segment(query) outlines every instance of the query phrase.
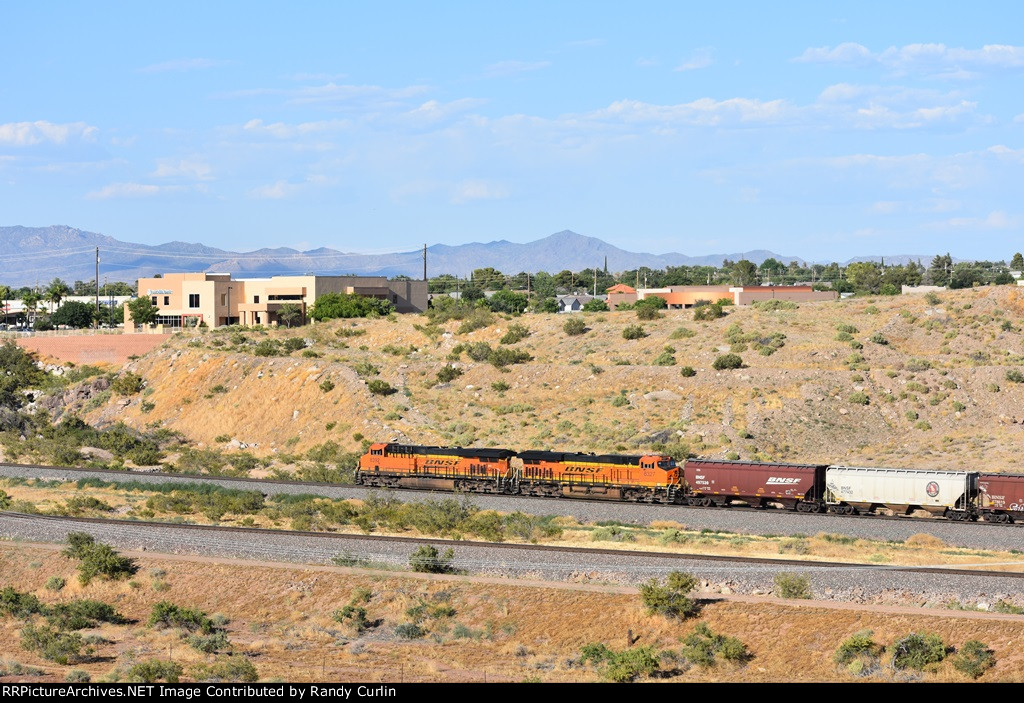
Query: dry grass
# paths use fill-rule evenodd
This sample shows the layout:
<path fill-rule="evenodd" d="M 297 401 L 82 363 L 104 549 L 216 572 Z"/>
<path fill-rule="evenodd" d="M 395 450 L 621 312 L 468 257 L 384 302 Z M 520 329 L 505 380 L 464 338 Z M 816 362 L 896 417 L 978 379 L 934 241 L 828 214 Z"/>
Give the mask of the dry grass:
<path fill-rule="evenodd" d="M 695 626 L 693 622 L 674 622 L 643 614 L 635 594 L 612 589 L 493 583 L 478 579 L 361 573 L 350 570 L 252 564 L 245 566 L 141 555 L 140 588 L 99 581 L 83 589 L 73 580 L 73 565 L 51 549 L 0 543 L 0 571 L 5 585 L 32 591 L 47 603 L 82 595 L 111 602 L 127 616 L 144 622 L 154 601 L 166 599 L 230 617 L 229 634 L 237 649 L 253 659 L 262 679 L 400 681 L 522 681 L 594 681 L 595 672 L 571 664 L 582 645 L 598 641 L 621 649 L 630 630 L 638 643 L 670 649 Z M 873 629 L 878 641 L 889 643 L 910 631 L 933 631 L 955 646 L 976 637 L 994 649 L 999 662 L 984 680 L 1019 681 L 1024 677 L 1024 653 L 1016 644 L 1021 634 L 1021 618 L 983 619 L 970 613 L 949 613 L 959 618 L 891 611 L 873 605 L 857 610 L 812 604 L 798 607 L 772 602 L 720 602 L 708 603 L 699 617 L 715 631 L 740 637 L 756 656 L 746 668 L 692 669 L 672 681 L 805 681 L 850 680 L 831 663 L 831 655 L 842 640 L 857 630 Z M 97 630 L 113 643 L 99 646 L 100 661 L 73 665 L 99 677 L 132 660 L 169 656 L 189 666 L 204 659 L 167 631 L 158 632 L 138 624 Z M 455 609 L 454 617 L 423 621 L 432 635 L 413 641 L 396 640 L 391 634 L 394 625 L 407 620 L 406 610 L 423 602 L 446 602 Z M 350 601 L 357 588 L 370 589 L 369 615 L 385 622 L 358 638 L 331 619 L 332 611 Z M 57 667 L 17 648 L 18 620 L 0 619 L 0 656 L 42 668 L 61 679 L 71 667 Z M 169 590 L 155 594 L 148 583 L 153 569 L 166 570 Z M 41 586 L 51 576 L 65 576 L 69 585 L 56 596 Z M 927 680 L 963 680 L 948 665 Z M 466 627 L 475 640 L 455 638 L 455 623 Z"/>

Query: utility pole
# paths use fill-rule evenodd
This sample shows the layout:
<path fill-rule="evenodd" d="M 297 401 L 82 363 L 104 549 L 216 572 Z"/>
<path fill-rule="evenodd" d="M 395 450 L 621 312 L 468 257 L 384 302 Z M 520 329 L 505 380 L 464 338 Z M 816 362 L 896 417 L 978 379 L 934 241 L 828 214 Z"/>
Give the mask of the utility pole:
<path fill-rule="evenodd" d="M 597 275 L 597 270 L 595 267 L 594 274 L 593 295 L 595 297 L 596 297 Z"/>
<path fill-rule="evenodd" d="M 99 265 L 100 261 L 99 248 L 97 245 L 95 252 L 95 284 L 96 288 L 95 301 L 96 314 L 94 322 L 94 328 L 98 328 L 99 310 Z"/>
<path fill-rule="evenodd" d="M 423 261 L 423 279 L 425 282 L 428 280 L 427 273 L 427 246 L 425 242 L 423 249 L 423 255 L 422 253 Z"/>

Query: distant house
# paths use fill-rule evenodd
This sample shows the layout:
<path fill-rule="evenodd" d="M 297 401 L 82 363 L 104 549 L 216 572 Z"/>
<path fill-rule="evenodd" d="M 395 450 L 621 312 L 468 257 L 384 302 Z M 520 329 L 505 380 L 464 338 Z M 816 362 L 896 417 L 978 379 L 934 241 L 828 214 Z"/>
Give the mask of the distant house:
<path fill-rule="evenodd" d="M 573 294 L 557 296 L 556 300 L 558 305 L 558 313 L 565 313 L 580 312 L 586 303 L 595 299 L 594 296 L 583 294 Z"/>
<path fill-rule="evenodd" d="M 636 294 L 636 289 L 623 283 L 618 283 L 608 288 L 606 292 L 610 295 L 622 294 L 625 295 Z"/>

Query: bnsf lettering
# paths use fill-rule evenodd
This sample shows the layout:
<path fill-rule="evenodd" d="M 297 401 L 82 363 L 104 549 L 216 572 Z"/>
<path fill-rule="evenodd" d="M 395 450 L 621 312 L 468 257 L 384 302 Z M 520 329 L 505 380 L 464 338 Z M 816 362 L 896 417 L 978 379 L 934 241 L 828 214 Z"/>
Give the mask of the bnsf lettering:
<path fill-rule="evenodd" d="M 575 466 L 569 466 L 567 465 L 565 469 L 565 473 L 580 473 L 595 474 L 601 471 L 601 469 L 597 467 Z"/>
<path fill-rule="evenodd" d="M 424 462 L 424 466 L 429 467 L 445 467 L 457 465 L 458 461 L 457 459 L 428 459 Z"/>
<path fill-rule="evenodd" d="M 789 477 L 769 477 L 766 482 L 766 484 L 773 485 L 792 485 L 800 483 L 801 479 Z"/>

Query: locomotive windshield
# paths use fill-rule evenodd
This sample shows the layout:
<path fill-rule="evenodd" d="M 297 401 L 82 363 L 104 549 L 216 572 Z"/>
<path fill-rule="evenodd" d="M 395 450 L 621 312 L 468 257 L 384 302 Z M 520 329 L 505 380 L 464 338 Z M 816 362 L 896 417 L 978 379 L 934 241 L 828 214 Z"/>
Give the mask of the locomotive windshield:
<path fill-rule="evenodd" d="M 658 462 L 658 467 L 662 469 L 668 470 L 676 468 L 676 462 L 671 459 Z"/>

